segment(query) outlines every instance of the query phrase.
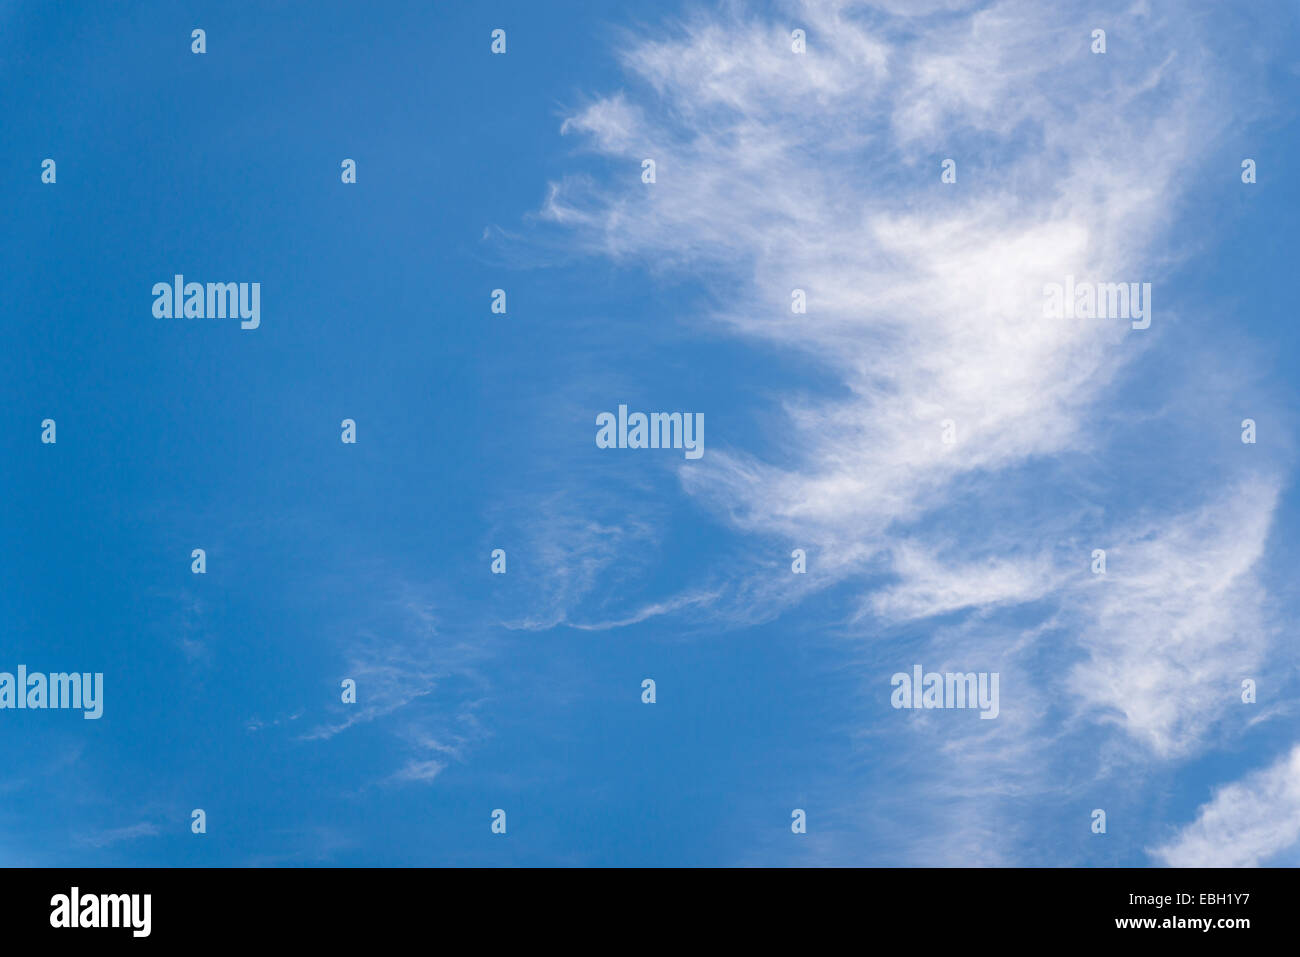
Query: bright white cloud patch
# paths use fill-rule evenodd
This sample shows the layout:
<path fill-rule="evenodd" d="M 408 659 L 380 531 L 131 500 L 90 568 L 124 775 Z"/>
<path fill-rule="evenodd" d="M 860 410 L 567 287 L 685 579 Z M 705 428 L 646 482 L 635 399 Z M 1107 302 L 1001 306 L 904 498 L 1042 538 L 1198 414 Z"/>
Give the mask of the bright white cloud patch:
<path fill-rule="evenodd" d="M 1112 574 L 1081 595 L 1082 643 L 1090 656 L 1070 672 L 1069 688 L 1093 707 L 1112 717 L 1161 757 L 1181 755 L 1194 746 L 1211 722 L 1239 700 L 1241 678 L 1256 673 L 1271 637 L 1262 612 L 1263 593 L 1254 574 L 1263 555 L 1277 497 L 1277 485 L 1262 481 L 1238 488 L 1194 514 L 1166 519 L 1112 553 Z"/>
<path fill-rule="evenodd" d="M 698 269 L 708 263 L 721 270 L 732 307 L 711 317 L 746 337 L 808 352 L 837 373 L 847 398 L 806 396 L 788 401 L 789 433 L 799 437 L 797 465 L 775 465 L 715 445 L 703 467 L 683 470 L 683 480 L 743 528 L 810 540 L 839 556 L 858 548 L 845 573 L 888 545 L 891 527 L 921 519 L 959 477 L 979 478 L 1041 457 L 1090 446 L 1088 415 L 1119 374 L 1174 317 L 1162 312 L 1154 331 L 1134 331 L 1123 321 L 1044 320 L 1042 286 L 1070 275 L 1120 281 L 1156 278 L 1162 262 L 1153 252 L 1189 161 L 1217 129 L 1210 89 L 1190 48 L 1169 57 L 1169 35 L 1124 14 L 1116 25 L 1133 24 L 1131 42 L 1159 44 L 1135 59 L 1144 67 L 1092 71 L 1084 19 L 1030 4 L 1004 4 L 912 33 L 906 20 L 867 13 L 860 4 L 795 5 L 791 16 L 808 31 L 809 53 L 791 53 L 787 25 L 729 16 L 691 20 L 669 39 L 629 39 L 624 65 L 644 87 L 595 101 L 565 122 L 564 130 L 636 171 L 643 156 L 657 160 L 658 183 L 645 189 L 635 176 L 597 186 L 581 176 L 554 185 L 545 211 L 598 253 Z M 940 159 L 957 157 L 958 183 L 940 183 Z M 807 291 L 808 313 L 790 314 L 791 289 Z M 986 575 L 989 601 L 1005 599 L 1009 585 Z M 913 600 L 884 599 L 881 610 L 923 611 Z M 971 577 L 959 602 L 980 601 Z"/>
<path fill-rule="evenodd" d="M 1152 851 L 1152 855 L 1168 867 L 1232 867 L 1257 866 L 1300 841 L 1300 745 L 1270 767 L 1249 775 L 1239 782 L 1220 788 L 1210 802 L 1201 807 L 1196 820 L 1181 831 L 1171 842 Z"/>
<path fill-rule="evenodd" d="M 1088 47 L 1098 10 L 1031 3 L 884 5 L 795 2 L 779 20 L 756 18 L 737 6 L 689 19 L 664 36 L 624 38 L 628 88 L 579 108 L 563 128 L 624 172 L 598 181 L 578 174 L 552 185 L 544 212 L 593 254 L 708 277 L 720 306 L 699 319 L 757 347 L 809 357 L 827 372 L 827 389 L 783 397 L 782 460 L 770 462 L 715 433 L 708 457 L 679 473 L 685 486 L 737 530 L 815 550 L 819 585 L 773 586 L 768 567 L 708 589 L 731 597 L 736 622 L 845 579 L 865 581 L 858 617 L 884 626 L 1043 601 L 1035 622 L 985 626 L 977 617 L 929 646 L 929 660 L 1005 671 L 1010 690 L 997 728 L 952 729 L 918 716 L 909 727 L 925 744 L 961 755 L 961 769 L 926 776 L 927 794 L 1023 796 L 1068 786 L 1045 769 L 1068 743 L 1070 787 L 1087 785 L 1138 759 L 1146 766 L 1192 754 L 1225 711 L 1243 673 L 1265 662 L 1271 632 L 1258 576 L 1281 483 L 1262 455 L 1223 465 L 1217 482 L 1190 475 L 1179 495 L 1141 495 L 1140 482 L 1159 471 L 1157 424 L 1140 450 L 1116 450 L 1115 419 L 1160 415 L 1160 395 L 1135 411 L 1115 407 L 1116 392 L 1157 368 L 1181 327 L 1175 297 L 1166 295 L 1171 268 L 1195 250 L 1171 230 L 1191 173 L 1209 160 L 1232 112 L 1224 66 L 1196 19 L 1139 5 L 1105 11 L 1108 35 L 1123 37 L 1123 55 L 1093 56 Z M 1045 317 L 1045 285 L 1066 281 L 1151 283 L 1151 327 L 1137 330 L 1126 320 Z M 954 840 L 1006 860 L 1015 814 L 992 846 L 989 818 L 967 808 L 935 816 L 932 847 Z M 1092 577 L 1087 556 L 1101 544 L 1112 554 L 1105 578 Z M 657 161 L 657 181 L 647 188 L 637 177 L 643 157 Z M 807 30 L 807 53 L 791 52 L 789 29 Z M 941 183 L 941 162 L 955 159 L 957 182 Z M 807 312 L 791 311 L 793 289 L 806 291 Z M 1034 486 L 1036 468 L 1054 484 Z M 1078 518 L 1091 515 L 1084 542 Z"/>

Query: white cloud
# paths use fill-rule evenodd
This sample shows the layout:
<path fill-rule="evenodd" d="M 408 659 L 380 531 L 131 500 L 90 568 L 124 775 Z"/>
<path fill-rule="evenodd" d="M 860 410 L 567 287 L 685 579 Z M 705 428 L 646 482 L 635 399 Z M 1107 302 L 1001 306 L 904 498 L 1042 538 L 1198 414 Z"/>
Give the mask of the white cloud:
<path fill-rule="evenodd" d="M 1249 774 L 1240 781 L 1218 789 L 1211 800 L 1200 808 L 1196 820 L 1184 828 L 1168 843 L 1149 852 L 1160 862 L 1170 867 L 1234 867 L 1257 866 L 1294 845 L 1300 838 L 1300 746 L 1296 746 L 1272 766 Z"/>
<path fill-rule="evenodd" d="M 889 16 L 864 16 L 862 4 L 796 4 L 790 19 L 809 30 L 809 54 L 791 54 L 787 25 L 761 22 L 738 13 L 696 18 L 663 39 L 629 38 L 623 60 L 643 86 L 589 104 L 565 123 L 565 131 L 589 133 L 591 148 L 628 163 L 626 178 L 598 186 L 581 175 L 554 185 L 545 211 L 594 253 L 692 269 L 719 268 L 731 303 L 711 318 L 749 341 L 804 351 L 837 373 L 841 395 L 790 397 L 785 407 L 795 460 L 777 466 L 716 443 L 703 462 L 681 471 L 683 483 L 742 529 L 811 543 L 848 575 L 877 557 L 901 524 L 922 520 L 959 480 L 976 481 L 1039 458 L 1092 446 L 1088 413 L 1173 315 L 1163 311 L 1146 337 L 1121 321 L 1044 320 L 1041 286 L 1066 277 L 1158 281 L 1162 260 L 1152 253 L 1186 169 L 1219 126 L 1211 91 L 1186 30 L 1156 31 L 1139 14 L 1123 13 L 1110 21 L 1140 48 L 1131 60 L 1151 67 L 1098 70 L 1090 59 L 1088 18 L 1009 2 L 949 21 L 928 23 L 922 43 Z M 1002 601 L 1039 590 L 1044 573 L 1029 567 L 949 581 L 934 607 Z M 921 614 L 934 571 L 919 542 L 906 556 L 894 553 L 896 573 L 922 576 L 875 600 L 880 613 Z M 642 155 L 658 161 L 658 182 L 646 188 L 635 174 Z M 940 183 L 939 158 L 958 157 L 958 185 Z M 790 290 L 808 292 L 808 315 L 790 314 Z M 958 430 L 955 446 L 942 442 L 940 425 L 950 418 Z"/>
<path fill-rule="evenodd" d="M 1190 515 L 1167 517 L 1108 552 L 1108 575 L 1072 597 L 1082 619 L 1080 639 L 1089 656 L 1070 673 L 1068 686 L 1105 720 L 1115 720 L 1160 757 L 1180 756 L 1198 744 L 1208 726 L 1239 698 L 1241 678 L 1252 675 L 1262 662 L 1272 634 L 1264 614 L 1264 593 L 1253 573 L 1262 559 L 1277 500 L 1277 484 L 1260 479 L 1234 489 Z"/>
<path fill-rule="evenodd" d="M 356 703 L 341 703 L 341 690 L 334 690 L 333 717 L 300 736 L 302 740 L 326 741 L 364 724 L 383 721 L 385 730 L 403 741 L 411 755 L 399 770 L 363 787 L 386 782 L 432 782 L 447 766 L 447 759 L 462 760 L 469 747 L 487 736 L 476 717 L 487 682 L 480 669 L 494 653 L 494 643 L 485 636 L 461 637 L 441 624 L 427 586 L 405 582 L 387 583 L 388 595 L 371 610 L 372 618 L 349 639 L 344 650 L 348 660 L 340 676 L 356 680 Z"/>
<path fill-rule="evenodd" d="M 858 615 L 885 624 L 1047 600 L 1038 627 L 971 619 L 931 641 L 927 662 L 1002 669 L 1013 692 L 994 728 L 938 732 L 919 717 L 910 727 L 962 761 L 925 779 L 945 795 L 1023 796 L 1065 786 L 1044 770 L 1066 740 L 1085 763 L 1069 769 L 1071 786 L 1091 784 L 1123 765 L 1184 757 L 1205 740 L 1245 670 L 1263 661 L 1271 635 L 1263 591 L 1254 578 L 1267 544 L 1279 483 L 1267 466 L 1234 463 L 1221 486 L 1188 481 L 1187 503 L 1139 498 L 1123 468 L 1159 469 L 1160 462 L 1126 455 L 1108 490 L 1059 463 L 1104 457 L 1116 393 L 1181 331 L 1165 279 L 1202 238 L 1169 235 L 1187 182 L 1210 157 L 1231 115 L 1226 67 L 1197 19 L 1136 5 L 1106 11 L 1107 33 L 1124 39 L 1122 55 L 1093 56 L 1088 47 L 1098 11 L 1022 2 L 911 4 L 795 3 L 780 22 L 761 21 L 737 5 L 694 17 L 659 38 L 627 37 L 622 58 L 632 81 L 624 91 L 581 108 L 565 125 L 623 171 L 600 182 L 579 173 L 553 185 L 544 211 L 590 254 L 708 278 L 717 308 L 701 320 L 757 348 L 808 356 L 826 372 L 827 388 L 784 397 L 780 461 L 765 461 L 715 433 L 706 459 L 680 470 L 682 485 L 737 529 L 769 541 L 796 542 L 816 556 L 816 580 L 774 587 L 769 563 L 708 589 L 739 623 L 803 599 L 811 589 L 850 579 L 864 582 Z M 1155 317 L 1141 332 L 1122 320 L 1044 319 L 1043 285 L 1071 275 L 1082 281 L 1152 282 Z M 1006 857 L 1012 819 L 994 849 L 987 815 L 943 812 L 926 838 L 941 849 L 958 828 L 965 846 Z M 1074 521 L 1089 508 L 1112 565 L 1104 582 L 1093 581 Z M 1033 489 L 1023 474 L 1051 462 L 1058 487 Z M 647 188 L 637 176 L 643 156 L 657 160 L 657 183 Z M 808 54 L 789 51 L 793 25 L 808 30 Z M 957 159 L 958 183 L 940 183 L 940 160 Z M 807 290 L 807 315 L 789 311 L 794 288 Z M 958 441 L 945 445 L 940 425 L 951 419 Z M 1119 734 L 1096 735 L 1098 720 Z"/>
<path fill-rule="evenodd" d="M 612 620 L 591 622 L 569 622 L 574 627 L 581 630 L 607 630 L 639 623 L 649 619 L 713 601 L 716 597 L 716 593 L 710 592 L 685 594 L 663 602 L 654 602 L 641 607 L 627 616 Z"/>
<path fill-rule="evenodd" d="M 507 551 L 507 571 L 498 605 L 503 608 L 503 627 L 519 630 L 545 630 L 564 623 L 583 627 L 583 614 L 602 614 L 601 610 L 586 612 L 588 597 L 598 590 L 605 602 L 622 597 L 612 585 L 622 582 L 647 563 L 660 534 L 656 528 L 657 508 L 647 503 L 630 515 L 624 503 L 606 491 L 593 489 L 579 496 L 563 491 L 544 496 L 536 494 L 521 499 L 527 503 L 523 512 L 504 508 L 494 534 L 515 543 Z M 652 607 L 630 615 L 618 614 L 630 622 L 661 613 Z M 673 603 L 678 607 L 693 603 L 687 598 Z M 608 627 L 597 624 L 584 627 Z"/>
<path fill-rule="evenodd" d="M 435 759 L 411 760 L 402 768 L 390 776 L 389 780 L 396 782 L 420 782 L 427 783 L 433 781 L 446 767 L 446 763 Z"/>
<path fill-rule="evenodd" d="M 77 838 L 78 843 L 99 848 L 111 846 L 120 843 L 158 835 L 160 830 L 154 823 L 145 821 L 131 825 L 103 830 Z"/>
<path fill-rule="evenodd" d="M 1014 560 L 991 557 L 980 563 L 940 562 L 933 554 L 905 542 L 893 548 L 893 567 L 900 577 L 902 584 L 881 589 L 872 595 L 871 606 L 877 615 L 896 620 L 928 617 L 970 607 L 1004 603 L 1021 603 L 1041 596 L 1059 583 L 1060 575 L 1052 570 L 1048 556 L 1036 561 Z"/>

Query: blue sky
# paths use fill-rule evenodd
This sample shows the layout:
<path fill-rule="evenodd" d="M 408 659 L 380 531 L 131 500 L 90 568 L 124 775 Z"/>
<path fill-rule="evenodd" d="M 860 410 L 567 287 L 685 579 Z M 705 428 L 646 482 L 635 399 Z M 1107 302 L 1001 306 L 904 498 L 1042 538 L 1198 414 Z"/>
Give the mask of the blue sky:
<path fill-rule="evenodd" d="M 1292 314 L 1300 73 L 1293 6 L 882 3 L 617 5 L 506 3 L 63 5 L 0 5 L 3 220 L 5 510 L 0 670 L 104 672 L 104 715 L 0 710 L 0 861 L 12 865 L 1235 865 L 1300 863 L 1300 736 L 1296 707 L 1296 333 Z M 1043 318 L 1040 285 L 1070 276 L 1152 283 L 1152 324 Z M 261 282 L 261 325 L 153 317 L 151 287 L 179 272 L 192 280 Z M 892 708 L 891 675 L 925 669 L 1000 674 L 1000 716 Z M 629 409 L 704 413 L 706 453 L 596 448 L 595 414 Z M 507 30 L 507 54 L 490 54 L 492 29 Z M 507 574 L 490 574 L 492 549 L 507 550 Z M 206 549 L 207 574 L 191 574 L 191 549 Z M 57 444 L 41 444 L 42 419 L 57 420 Z M 1107 30 L 1106 54 L 1089 52 L 1093 28 Z M 1095 548 L 1108 551 L 1105 577 L 1089 571 Z M 207 833 L 191 834 L 191 809 L 206 810 Z M 1241 679 L 1257 681 L 1258 701 L 1240 702 Z M 806 290 L 807 314 L 790 312 L 792 289 Z M 792 549 L 807 550 L 807 574 L 791 572 Z M 807 834 L 791 833 L 792 809 L 807 811 Z M 494 808 L 507 810 L 507 834 L 490 832 Z M 342 159 L 357 161 L 357 183 L 340 182 Z M 357 443 L 340 442 L 342 419 L 357 421 Z"/>

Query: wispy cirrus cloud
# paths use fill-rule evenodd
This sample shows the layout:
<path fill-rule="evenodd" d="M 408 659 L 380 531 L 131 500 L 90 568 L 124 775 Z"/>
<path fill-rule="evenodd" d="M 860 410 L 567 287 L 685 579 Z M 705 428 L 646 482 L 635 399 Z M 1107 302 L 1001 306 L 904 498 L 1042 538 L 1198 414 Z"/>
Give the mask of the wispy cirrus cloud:
<path fill-rule="evenodd" d="M 1131 60 L 1150 66 L 1104 71 L 1089 62 L 1087 18 L 1004 2 L 944 24 L 927 22 L 924 43 L 908 35 L 908 20 L 873 14 L 861 4 L 798 4 L 791 9 L 810 37 L 807 55 L 791 54 L 788 28 L 736 12 L 688 21 L 674 36 L 628 44 L 623 63 L 644 90 L 639 104 L 625 91 L 592 103 L 563 124 L 596 151 L 630 162 L 656 157 L 659 181 L 596 185 L 582 177 L 553 184 L 545 211 L 597 254 L 685 266 L 711 262 L 730 282 L 728 307 L 706 317 L 744 339 L 808 353 L 837 374 L 837 395 L 800 395 L 784 403 L 794 463 L 772 464 L 735 447 L 711 451 L 702 468 L 682 468 L 682 482 L 742 530 L 808 540 L 828 556 L 822 572 L 853 574 L 884 552 L 901 574 L 930 565 L 916 540 L 896 554 L 891 543 L 900 525 L 923 520 L 959 480 L 975 484 L 975 496 L 997 496 L 996 473 L 1042 457 L 1095 447 L 1089 412 L 1148 343 L 1123 322 L 1043 321 L 1041 286 L 1067 276 L 1152 276 L 1168 254 L 1155 249 L 1184 168 L 1167 160 L 1213 138 L 1221 123 L 1196 47 Z M 1152 35 L 1147 19 L 1131 12 L 1111 21 L 1132 42 Z M 958 184 L 939 183 L 939 159 L 956 153 L 960 159 Z M 807 315 L 789 312 L 792 288 L 808 294 Z M 984 576 L 991 597 L 1007 592 L 1005 576 Z M 964 576 L 969 600 L 979 601 L 976 576 Z M 1036 577 L 1036 570 L 1006 568 L 1012 578 Z M 944 423 L 952 422 L 956 443 L 943 442 Z M 922 610 L 900 594 L 904 614 Z"/>
<path fill-rule="evenodd" d="M 157 825 L 148 821 L 143 821 L 135 824 L 114 828 L 106 829 L 83 835 L 76 838 L 77 843 L 97 848 L 107 847 L 124 842 L 131 841 L 146 837 L 157 836 L 160 832 Z"/>
<path fill-rule="evenodd" d="M 1215 462 L 1214 478 L 1154 501 L 1130 492 L 1134 476 L 1154 476 L 1162 464 L 1134 451 L 1133 425 L 1116 411 L 1116 396 L 1160 368 L 1185 322 L 1162 280 L 1204 244 L 1171 233 L 1190 178 L 1234 120 L 1226 81 L 1244 66 L 1225 61 L 1199 21 L 1174 6 L 1046 7 L 1030 3 L 903 5 L 847 2 L 786 4 L 784 18 L 759 17 L 738 4 L 701 12 L 652 37 L 626 35 L 621 49 L 629 86 L 576 109 L 561 130 L 628 172 L 615 178 L 575 174 L 552 184 L 542 213 L 591 255 L 709 278 L 723 304 L 697 316 L 700 327 L 760 351 L 805 357 L 827 372 L 826 385 L 782 398 L 779 459 L 715 437 L 707 457 L 679 471 L 683 487 L 735 531 L 764 542 L 798 542 L 816 556 L 816 575 L 775 586 L 765 558 L 717 574 L 702 589 L 715 616 L 739 624 L 772 615 L 834 584 L 859 583 L 858 629 L 976 614 L 936 635 L 923 652 L 967 671 L 973 659 L 1003 667 L 1021 690 L 995 728 L 934 731 L 967 759 L 930 785 L 1004 798 L 1061 789 L 1044 756 L 1064 742 L 1090 765 L 1069 776 L 1083 790 L 1134 763 L 1157 769 L 1197 750 L 1223 713 L 1240 672 L 1264 665 L 1272 636 L 1267 596 L 1257 581 L 1281 485 L 1281 465 L 1264 454 Z M 1147 330 L 1121 320 L 1045 319 L 1043 287 L 1065 279 L 1153 283 L 1154 320 Z M 988 855 L 1005 856 L 977 814 L 945 816 Z M 1032 624 L 988 624 L 990 610 L 1035 604 Z M 1092 55 L 1088 38 L 1101 19 L 1123 54 Z M 1104 544 L 1113 562 L 1103 581 L 1089 574 L 1087 556 Z M 656 160 L 657 181 L 647 187 L 635 175 L 643 157 Z M 957 183 L 940 183 L 940 160 L 957 159 Z M 807 54 L 791 52 L 789 29 L 807 30 Z M 807 292 L 807 314 L 790 311 L 793 289 Z M 1096 463 L 1122 460 L 1125 477 Z"/>
<path fill-rule="evenodd" d="M 1182 829 L 1167 843 L 1151 850 L 1152 856 L 1168 867 L 1235 867 L 1258 866 L 1300 842 L 1300 746 L 1296 746 L 1270 766 L 1247 775 L 1240 781 L 1219 788 L 1211 800 L 1201 807 L 1195 820 Z"/>
<path fill-rule="evenodd" d="M 1119 279 L 1156 275 L 1178 254 L 1165 233 L 1187 169 L 1224 126 L 1209 53 L 1189 25 L 1139 8 L 1113 11 L 1106 21 L 1136 49 L 1115 69 L 1088 52 L 1092 10 L 1044 10 L 1032 4 L 1000 3 L 925 25 L 862 3 L 792 4 L 789 22 L 760 21 L 735 7 L 696 17 L 662 39 L 629 38 L 622 62 L 639 87 L 595 100 L 563 123 L 597 152 L 630 162 L 656 157 L 659 181 L 596 184 L 582 175 L 553 184 L 544 212 L 596 255 L 719 268 L 733 305 L 704 317 L 745 340 L 808 352 L 838 375 L 834 394 L 805 394 L 784 403 L 792 463 L 773 464 L 731 446 L 680 472 L 684 485 L 740 530 L 809 543 L 819 551 L 819 581 L 827 584 L 884 562 L 899 581 L 870 597 L 868 608 L 883 617 L 917 618 L 981 604 L 1033 599 L 1052 589 L 1062 572 L 1058 558 L 1044 553 L 961 561 L 973 542 L 925 524 L 952 501 L 974 511 L 1006 498 L 1005 473 L 1065 454 L 1094 454 L 1107 440 L 1092 424 L 1122 375 L 1175 320 L 1171 310 L 1148 336 L 1121 321 L 1044 320 L 1042 285 L 1070 275 Z M 960 155 L 958 184 L 940 184 L 938 160 Z M 788 34 L 792 22 L 808 29 L 808 53 L 793 55 Z M 807 315 L 789 312 L 794 288 L 808 292 Z"/>
<path fill-rule="evenodd" d="M 1241 680 L 1258 672 L 1277 627 L 1269 619 L 1264 592 L 1255 575 L 1262 561 L 1277 502 L 1277 481 L 1261 476 L 1232 489 L 1190 514 L 1162 518 L 1110 552 L 1113 562 L 1106 578 L 1070 598 L 1080 617 L 1079 640 L 1089 656 L 1070 671 L 1068 686 L 1103 722 L 1114 721 L 1161 758 L 1183 756 L 1200 743 L 1208 727 L 1239 699 Z"/>
<path fill-rule="evenodd" d="M 660 534 L 656 524 L 657 511 L 646 506 L 631 514 L 616 498 L 593 489 L 579 497 L 564 491 L 526 497 L 527 514 L 504 513 L 497 521 L 498 527 L 511 529 L 501 534 L 516 543 L 506 554 L 516 575 L 502 579 L 516 589 L 501 595 L 502 625 L 513 630 L 545 630 L 565 623 L 581 627 L 585 617 L 603 615 L 602 602 L 610 601 L 610 584 L 625 581 L 646 565 Z M 625 617 L 640 620 L 663 612 L 651 608 Z M 687 598 L 674 601 L 675 608 L 691 602 Z"/>
<path fill-rule="evenodd" d="M 476 713 L 490 686 L 484 670 L 496 647 L 487 634 L 470 635 L 445 627 L 428 588 L 411 582 L 388 583 L 372 619 L 347 638 L 341 651 L 347 657 L 343 675 L 356 681 L 356 703 L 342 703 L 336 695 L 332 718 L 320 721 L 298 737 L 305 741 L 327 741 L 366 724 L 382 722 L 384 729 L 402 742 L 406 755 L 403 765 L 377 783 L 430 783 L 487 735 Z"/>

